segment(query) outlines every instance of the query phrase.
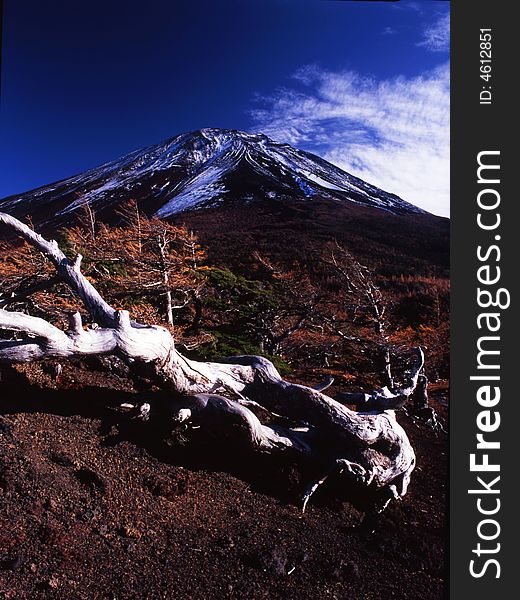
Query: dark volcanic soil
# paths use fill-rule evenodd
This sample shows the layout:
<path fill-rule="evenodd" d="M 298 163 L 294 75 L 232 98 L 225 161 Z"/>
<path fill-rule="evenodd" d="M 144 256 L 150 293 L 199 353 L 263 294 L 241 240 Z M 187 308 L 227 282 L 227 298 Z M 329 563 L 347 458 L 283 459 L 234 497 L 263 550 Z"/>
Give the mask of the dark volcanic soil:
<path fill-rule="evenodd" d="M 17 370 L 6 373 L 0 387 L 0 598 L 113 599 L 261 599 L 438 599 L 444 597 L 446 522 L 447 437 L 400 413 L 399 418 L 412 440 L 419 462 L 408 494 L 402 502 L 392 504 L 380 517 L 363 513 L 361 503 L 334 499 L 334 481 L 314 498 L 304 516 L 297 507 L 297 493 L 302 484 L 296 472 L 235 455 L 214 456 L 187 446 L 168 446 L 153 420 L 148 424 L 131 419 L 118 405 L 134 400 L 129 382 L 79 365 L 66 365 L 56 386 L 38 365 L 29 368 L 29 380 Z"/>

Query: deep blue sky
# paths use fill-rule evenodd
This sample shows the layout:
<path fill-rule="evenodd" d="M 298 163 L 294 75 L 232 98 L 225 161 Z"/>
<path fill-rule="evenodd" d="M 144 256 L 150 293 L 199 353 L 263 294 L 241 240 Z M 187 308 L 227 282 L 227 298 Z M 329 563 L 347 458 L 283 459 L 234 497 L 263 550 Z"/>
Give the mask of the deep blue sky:
<path fill-rule="evenodd" d="M 303 65 L 314 63 L 329 71 L 352 70 L 379 80 L 397 76 L 412 77 L 439 66 L 440 55 L 417 45 L 423 31 L 447 4 L 433 1 L 392 3 L 313 0 L 168 0 L 133 1 L 5 0 L 1 99 L 0 198 L 58 180 L 181 132 L 206 127 L 249 129 L 255 126 L 249 112 L 257 106 L 256 95 L 269 96 L 283 85 L 299 85 L 289 77 Z"/>

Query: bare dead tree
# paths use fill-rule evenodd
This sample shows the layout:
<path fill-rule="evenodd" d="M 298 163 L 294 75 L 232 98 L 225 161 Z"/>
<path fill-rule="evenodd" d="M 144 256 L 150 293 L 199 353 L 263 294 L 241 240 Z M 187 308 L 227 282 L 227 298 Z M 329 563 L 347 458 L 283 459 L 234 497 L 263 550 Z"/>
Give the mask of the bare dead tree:
<path fill-rule="evenodd" d="M 185 307 L 196 298 L 201 282 L 193 276 L 196 266 L 204 257 L 204 252 L 193 233 L 156 218 L 149 218 L 140 212 L 137 201 L 130 200 L 117 211 L 123 222 L 122 226 L 111 228 L 101 222 L 96 229 L 96 237 L 92 236 L 88 227 L 82 226 L 68 230 L 68 240 L 70 245 L 83 251 L 95 268 L 106 269 L 106 263 L 119 264 L 121 268 L 117 278 L 116 286 L 120 295 L 147 297 L 161 300 L 165 321 L 172 326 L 174 322 L 174 311 Z"/>
<path fill-rule="evenodd" d="M 80 194 L 78 198 L 81 203 L 81 210 L 79 213 L 79 222 L 88 232 L 92 242 L 95 243 L 96 239 L 96 214 L 94 209 L 89 202 L 88 199 L 82 199 Z"/>
<path fill-rule="evenodd" d="M 269 276 L 272 284 L 278 289 L 282 300 L 275 306 L 267 306 L 257 313 L 253 326 L 255 334 L 259 341 L 260 349 L 271 355 L 279 354 L 283 343 L 292 335 L 306 326 L 316 315 L 315 310 L 321 299 L 321 290 L 313 284 L 308 276 L 301 268 L 289 270 L 271 260 L 258 252 L 254 252 L 253 256 L 257 262 Z"/>
<path fill-rule="evenodd" d="M 391 389 L 394 385 L 392 370 L 388 332 L 387 309 L 385 299 L 380 289 L 375 282 L 371 272 L 367 267 L 361 264 L 347 248 L 335 242 L 328 245 L 323 255 L 323 259 L 331 268 L 332 272 L 341 282 L 345 297 L 345 308 L 353 321 L 360 319 L 367 321 L 372 331 L 371 341 L 376 345 L 380 364 L 380 370 L 383 380 L 383 384 Z M 340 337 L 351 339 L 338 325 L 334 318 L 329 318 L 328 322 Z"/>
<path fill-rule="evenodd" d="M 84 327 L 79 311 L 70 315 L 68 329 L 63 331 L 45 319 L 18 312 L 0 309 L 0 328 L 15 335 L 10 339 L 0 339 L 0 363 L 27 362 L 50 358 L 60 361 L 74 357 L 113 354 L 127 361 L 131 367 L 147 374 L 161 389 L 172 392 L 172 419 L 176 422 L 197 422 L 211 431 L 231 423 L 245 431 L 244 444 L 255 451 L 283 456 L 295 455 L 323 467 L 323 475 L 309 486 L 303 497 L 304 508 L 315 489 L 333 472 L 349 486 L 355 482 L 381 492 L 387 501 L 400 498 L 406 493 L 415 461 L 415 455 L 405 432 L 396 419 L 393 409 L 415 389 L 424 358 L 421 349 L 416 350 L 416 360 L 406 386 L 391 392 L 386 388 L 371 393 L 370 411 L 354 411 L 323 393 L 328 381 L 316 389 L 284 380 L 269 360 L 258 356 L 240 356 L 224 359 L 220 362 L 199 362 L 187 359 L 176 349 L 173 337 L 167 329 L 134 322 L 127 311 L 113 309 L 81 272 L 81 254 L 69 261 L 55 241 L 49 241 L 18 220 L 0 212 L 0 222 L 45 255 L 55 267 L 58 277 L 80 298 L 92 321 L 91 327 Z M 148 415 L 149 406 L 141 413 Z"/>

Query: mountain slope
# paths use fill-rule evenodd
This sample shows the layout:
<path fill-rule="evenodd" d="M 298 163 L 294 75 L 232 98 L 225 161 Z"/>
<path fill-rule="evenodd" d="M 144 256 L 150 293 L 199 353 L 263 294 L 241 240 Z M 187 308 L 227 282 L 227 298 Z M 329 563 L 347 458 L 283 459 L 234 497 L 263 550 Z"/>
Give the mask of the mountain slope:
<path fill-rule="evenodd" d="M 0 201 L 0 209 L 20 217 L 30 213 L 36 223 L 66 223 L 83 203 L 89 202 L 102 219 L 110 220 L 118 204 L 130 198 L 138 200 L 142 209 L 161 218 L 169 218 L 181 212 L 235 203 L 246 204 L 259 200 L 280 198 L 311 201 L 315 198 L 324 198 L 350 204 L 369 206 L 396 214 L 420 214 L 425 212 L 395 195 L 386 192 L 351 175 L 315 155 L 275 142 L 264 135 L 221 129 L 204 129 L 179 135 L 160 144 L 133 152 L 119 159 L 59 182 Z"/>

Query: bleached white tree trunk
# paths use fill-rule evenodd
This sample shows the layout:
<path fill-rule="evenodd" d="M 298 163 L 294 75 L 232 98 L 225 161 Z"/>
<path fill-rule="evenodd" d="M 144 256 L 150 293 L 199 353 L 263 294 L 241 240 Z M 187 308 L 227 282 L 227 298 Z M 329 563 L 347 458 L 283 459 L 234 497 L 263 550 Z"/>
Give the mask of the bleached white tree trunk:
<path fill-rule="evenodd" d="M 415 389 L 424 358 L 419 349 L 406 386 L 396 390 L 384 388 L 362 396 L 365 404 L 363 411 L 355 411 L 323 393 L 331 380 L 316 389 L 284 380 L 270 361 L 260 356 L 238 356 L 215 362 L 200 362 L 189 360 L 177 351 L 172 335 L 165 328 L 140 324 L 131 320 L 128 312 L 112 308 L 82 274 L 80 254 L 70 262 L 54 241 L 48 241 L 20 221 L 0 212 L 0 223 L 19 235 L 47 256 L 56 268 L 57 274 L 81 299 L 95 326 L 84 328 L 79 312 L 70 315 L 68 328 L 65 332 L 43 319 L 17 312 L 0 309 L 0 329 L 22 334 L 22 339 L 0 340 L 0 362 L 9 363 L 33 361 L 48 358 L 64 358 L 106 354 L 118 355 L 143 371 L 160 386 L 175 393 L 173 421 L 197 420 L 210 428 L 215 421 L 203 417 L 216 413 L 241 425 L 246 432 L 249 446 L 261 452 L 272 453 L 295 453 L 325 466 L 323 476 L 309 487 L 303 498 L 304 507 L 317 486 L 333 473 L 343 476 L 347 486 L 354 482 L 387 491 L 387 499 L 402 497 L 406 492 L 415 463 L 415 455 L 404 430 L 397 422 L 394 411 Z M 346 399 L 358 402 L 360 395 Z"/>

